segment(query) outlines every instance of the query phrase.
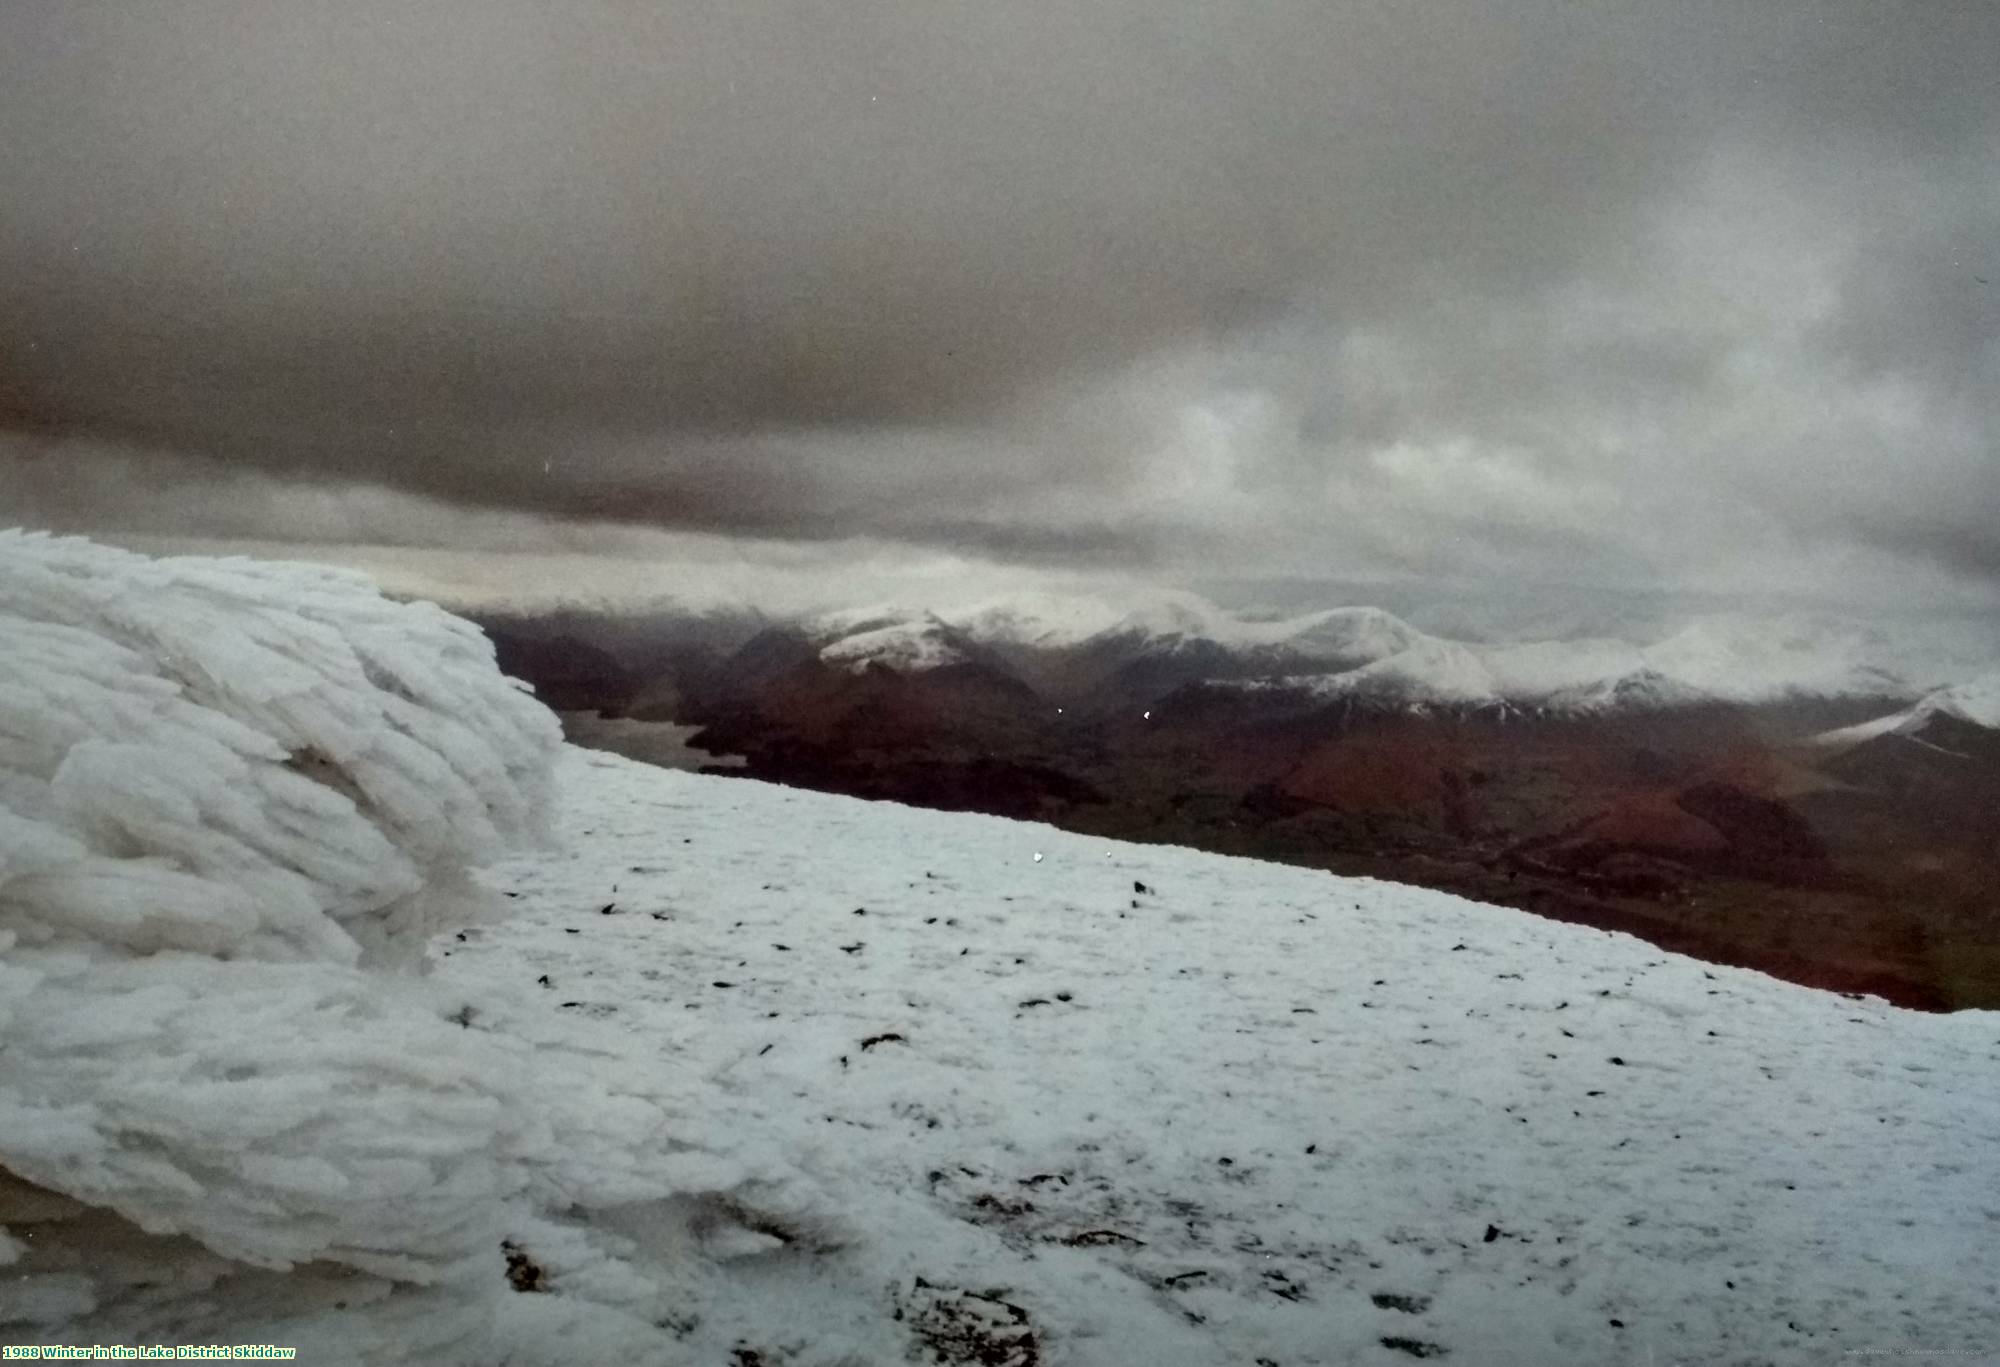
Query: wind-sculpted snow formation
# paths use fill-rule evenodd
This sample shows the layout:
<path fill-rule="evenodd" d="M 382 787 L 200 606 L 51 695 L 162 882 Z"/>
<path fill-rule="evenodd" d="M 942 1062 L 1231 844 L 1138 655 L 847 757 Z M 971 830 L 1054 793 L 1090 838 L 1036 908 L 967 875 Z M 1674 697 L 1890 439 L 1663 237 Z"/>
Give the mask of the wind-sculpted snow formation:
<path fill-rule="evenodd" d="M 128 1344 L 148 1327 L 186 1340 L 207 1330 L 242 1341 L 246 1304 L 296 1341 L 317 1304 L 403 1297 L 415 1326 L 462 1352 L 491 1312 L 455 1320 L 437 1311 L 507 1294 L 500 1243 L 544 1205 L 604 1205 L 728 1188 L 740 1174 L 667 1140 L 666 1107 L 580 1053 L 557 1059 L 479 1028 L 476 1008 L 413 973 L 432 933 L 491 911 L 466 869 L 543 838 L 559 729 L 551 714 L 499 671 L 479 630 L 429 604 L 394 604 L 350 571 L 239 560 L 150 559 L 84 541 L 0 533 L 0 1264 L 0 1326 L 94 1330 Z M 421 1343 L 398 1338 L 391 1359 Z"/>

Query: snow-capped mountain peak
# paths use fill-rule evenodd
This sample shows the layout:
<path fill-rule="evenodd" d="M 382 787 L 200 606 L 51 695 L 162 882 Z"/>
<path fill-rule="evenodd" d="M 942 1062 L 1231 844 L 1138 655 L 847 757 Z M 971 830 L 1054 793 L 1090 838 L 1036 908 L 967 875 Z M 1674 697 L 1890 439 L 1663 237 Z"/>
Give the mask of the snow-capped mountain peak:
<path fill-rule="evenodd" d="M 1239 641 L 1270 647 L 1284 646 L 1303 656 L 1340 657 L 1384 660 L 1430 639 L 1394 615 L 1377 607 L 1337 607 L 1287 620 L 1269 623 L 1240 623 L 1235 634 Z"/>
<path fill-rule="evenodd" d="M 1431 635 L 1377 606 L 1341 606 L 1283 618 L 1242 617 L 1192 593 L 1157 591 L 1123 598 L 1077 593 L 1015 594 L 957 606 L 878 605 L 818 615 L 804 626 L 828 663 L 859 669 L 868 661 L 899 670 L 922 670 L 959 662 L 991 647 L 1048 659 L 1072 650 L 1137 669 L 1163 689 L 1192 681 L 1261 683 L 1322 696 L 1373 697 L 1416 705 L 1477 705 L 1495 702 L 1569 712 L 1668 708 L 1713 701 L 1754 705 L 1794 698 L 1875 697 L 1914 699 L 1968 669 L 1991 669 L 1999 661 L 1938 652 L 1916 631 L 1902 632 L 1815 615 L 1772 617 L 1726 614 L 1694 619 L 1649 644 L 1607 637 L 1474 644 Z M 1985 694 L 1966 684 L 1967 692 L 1941 698 L 1933 708 L 1963 708 L 1975 719 L 1992 706 Z"/>
<path fill-rule="evenodd" d="M 1910 707 L 1871 721 L 1825 733 L 1818 737 L 1818 744 L 1838 748 L 1845 748 L 1888 734 L 1911 735 L 1919 731 L 1935 716 L 1942 715 L 1983 727 L 2000 729 L 2000 669 L 1982 675 L 1962 684 L 1934 690 Z"/>
<path fill-rule="evenodd" d="M 1927 699 L 1936 711 L 1941 711 L 1977 725 L 2000 729 L 2000 671 L 1992 671 L 1960 685 L 1938 690 Z"/>
<path fill-rule="evenodd" d="M 1557 691 L 1549 696 L 1545 705 L 1549 711 L 1567 713 L 1595 713 L 1621 711 L 1651 711 L 1697 704 L 1711 699 L 1711 695 L 1650 667 L 1641 667 L 1632 671 Z"/>
<path fill-rule="evenodd" d="M 915 673 L 968 662 L 973 657 L 961 633 L 935 616 L 925 614 L 915 620 L 897 621 L 853 632 L 822 647 L 820 660 L 858 673 L 875 664 L 906 673 Z"/>
<path fill-rule="evenodd" d="M 1344 673 L 1324 677 L 1318 690 L 1330 696 L 1352 695 L 1425 704 L 1476 705 L 1500 700 L 1494 678 L 1475 648 L 1434 638 L 1425 638 L 1394 654 Z"/>

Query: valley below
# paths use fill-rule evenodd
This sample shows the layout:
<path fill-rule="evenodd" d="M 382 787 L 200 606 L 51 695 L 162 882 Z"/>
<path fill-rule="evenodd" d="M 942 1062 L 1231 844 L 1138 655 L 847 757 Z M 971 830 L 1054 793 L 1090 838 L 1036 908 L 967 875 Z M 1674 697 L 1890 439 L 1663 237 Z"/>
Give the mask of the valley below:
<path fill-rule="evenodd" d="M 1036 818 L 1074 832 L 1205 849 L 1444 890 L 1564 921 L 1634 934 L 1665 948 L 1823 988 L 1876 994 L 1901 1005 L 1931 1009 L 2000 1005 L 2000 952 L 1994 942 L 1992 835 L 1976 818 L 2000 810 L 2000 746 L 1984 757 L 1983 779 L 1949 772 L 1897 783 L 1892 755 L 1815 756 L 1772 717 L 1707 714 L 1563 723 L 1377 715 L 1264 721 L 1224 715 L 1181 719 L 1161 707 L 1149 723 L 1093 723 L 1012 751 L 971 750 L 918 735 L 854 746 L 805 742 L 783 722 L 730 719 L 695 733 L 693 741 L 745 754 L 736 775 L 919 806 Z"/>
<path fill-rule="evenodd" d="M 2000 731 L 1943 711 L 1886 727 L 1911 696 L 1891 690 L 1748 700 L 1669 694 L 1633 704 L 1559 708 L 1304 688 L 1280 671 L 1264 679 L 1223 652 L 1181 638 L 1165 653 L 1129 636 L 1058 649 L 1007 649 L 940 632 L 879 659 L 792 627 L 674 639 L 646 650 L 603 630 L 556 638 L 515 624 L 496 626 L 504 668 L 555 694 L 572 741 L 649 761 L 911 806 L 1009 816 L 1106 838 L 1182 846 L 1443 890 L 1558 920 L 1632 934 L 1664 948 L 1814 986 L 1936 1011 L 2000 1005 Z"/>

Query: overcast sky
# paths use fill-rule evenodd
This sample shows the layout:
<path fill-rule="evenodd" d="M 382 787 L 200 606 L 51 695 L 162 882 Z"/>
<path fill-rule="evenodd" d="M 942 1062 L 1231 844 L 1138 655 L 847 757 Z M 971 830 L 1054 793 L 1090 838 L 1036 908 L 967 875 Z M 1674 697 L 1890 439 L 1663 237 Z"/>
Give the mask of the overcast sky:
<path fill-rule="evenodd" d="M 1347 3 L 1338 0 L 666 1 L 662 4 L 20 0 L 0 7 L 0 521 L 148 537 L 449 548 L 506 575 L 514 555 L 654 557 L 687 545 L 806 556 L 827 573 L 870 558 L 1190 577 L 1377 577 L 2000 600 L 2000 12 L 1993 0 Z"/>

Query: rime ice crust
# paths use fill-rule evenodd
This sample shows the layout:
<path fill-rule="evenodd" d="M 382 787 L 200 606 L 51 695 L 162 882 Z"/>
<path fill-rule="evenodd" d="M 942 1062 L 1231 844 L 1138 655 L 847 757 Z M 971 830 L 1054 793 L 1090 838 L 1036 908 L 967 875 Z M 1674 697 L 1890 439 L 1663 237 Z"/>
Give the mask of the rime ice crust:
<path fill-rule="evenodd" d="M 544 829 L 550 764 L 561 738 L 553 716 L 495 670 L 491 645 L 476 628 L 430 605 L 390 603 L 361 575 L 321 567 L 202 559 L 154 560 L 81 541 L 11 533 L 0 536 L 0 852 L 6 877 L 4 924 L 29 945 L 74 941 L 132 954 L 174 949 L 239 958 L 369 963 L 410 954 L 428 888 Z"/>
<path fill-rule="evenodd" d="M 0 1219 L 14 1225 L 0 1257 L 15 1265 L 0 1319 L 80 1313 L 123 1290 L 45 1217 L 76 1210 L 49 1193 L 115 1212 L 152 1235 L 183 1234 L 225 1258 L 275 1270 L 318 1259 L 413 1283 L 449 1278 L 490 1257 L 504 1203 L 527 1190 L 553 1121 L 525 1082 L 528 1049 L 452 1024 L 429 986 L 408 975 L 441 914 L 463 912 L 474 893 L 465 868 L 543 837 L 559 729 L 552 715 L 494 667 L 491 645 L 475 627 L 426 604 L 394 604 L 358 574 L 306 565 L 141 557 L 88 541 L 0 533 L 0 1039 Z"/>

